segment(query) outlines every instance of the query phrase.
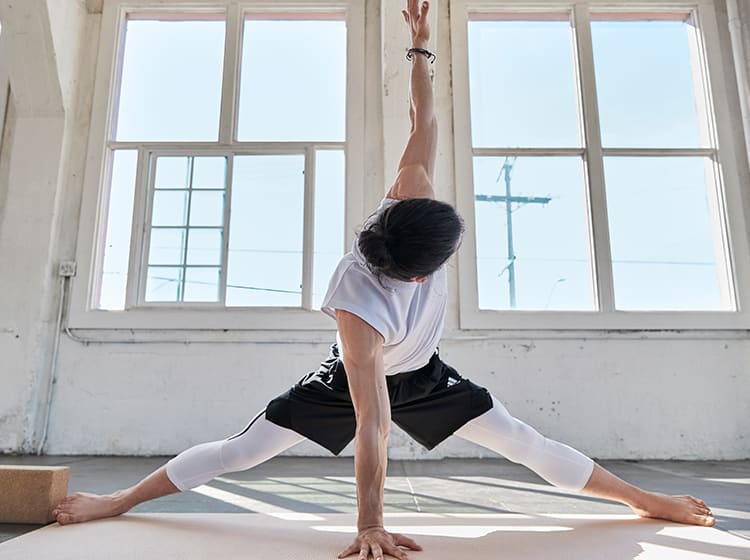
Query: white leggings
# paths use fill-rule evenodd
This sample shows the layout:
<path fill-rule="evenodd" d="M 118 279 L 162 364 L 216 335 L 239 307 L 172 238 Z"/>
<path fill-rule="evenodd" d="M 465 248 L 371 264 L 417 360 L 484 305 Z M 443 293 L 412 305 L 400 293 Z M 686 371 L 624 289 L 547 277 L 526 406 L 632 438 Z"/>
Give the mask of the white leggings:
<path fill-rule="evenodd" d="M 493 397 L 493 408 L 469 422 L 457 431 L 455 435 L 488 448 L 515 462 L 525 465 L 550 483 L 561 488 L 579 491 L 586 485 L 594 467 L 593 461 L 579 452 L 563 444 L 545 438 L 528 425 L 511 416 L 503 405 Z M 305 439 L 295 432 L 272 423 L 265 418 L 264 410 L 241 432 L 227 439 L 198 445 L 183 452 L 168 462 L 166 466 L 168 479 L 182 492 L 203 484 L 224 473 L 249 469 L 275 456 Z"/>
<path fill-rule="evenodd" d="M 248 425 L 243 431 L 227 439 L 197 445 L 184 451 L 169 461 L 166 466 L 167 476 L 178 489 L 185 491 L 203 484 L 224 473 L 246 470 L 266 461 L 305 439 L 304 437 L 291 430 L 272 423 L 265 418 L 265 410 L 262 410 Z"/>
<path fill-rule="evenodd" d="M 534 428 L 511 416 L 503 404 L 493 396 L 493 408 L 482 415 L 472 420 L 456 431 L 455 435 L 499 453 L 511 461 L 525 465 L 552 485 L 569 490 L 580 491 L 585 487 L 593 471 L 594 462 L 580 452 L 564 444 L 546 438 L 537 432 Z"/>

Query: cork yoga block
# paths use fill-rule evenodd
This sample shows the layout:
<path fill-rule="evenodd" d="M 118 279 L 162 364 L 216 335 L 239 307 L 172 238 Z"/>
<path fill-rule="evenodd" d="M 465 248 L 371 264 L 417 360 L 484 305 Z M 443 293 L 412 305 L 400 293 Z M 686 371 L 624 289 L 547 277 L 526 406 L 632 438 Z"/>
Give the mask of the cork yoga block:
<path fill-rule="evenodd" d="M 69 467 L 63 467 L 23 466 L 19 465 L 8 466 L 0 465 L 0 523 L 39 524 L 45 524 L 53 520 L 52 511 L 57 504 L 66 496 L 69 478 Z"/>

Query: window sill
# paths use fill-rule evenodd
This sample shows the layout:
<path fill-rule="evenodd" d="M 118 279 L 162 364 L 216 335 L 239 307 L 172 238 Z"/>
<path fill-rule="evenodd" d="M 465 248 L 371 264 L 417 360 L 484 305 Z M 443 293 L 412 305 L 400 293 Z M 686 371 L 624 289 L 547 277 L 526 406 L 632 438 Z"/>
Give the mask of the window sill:
<path fill-rule="evenodd" d="M 122 311 L 92 310 L 80 311 L 71 310 L 67 323 L 69 331 L 85 330 L 132 331 L 169 331 L 190 332 L 194 331 L 213 332 L 246 331 L 323 331 L 336 332 L 335 322 L 318 310 L 310 311 L 299 309 L 276 308 L 238 309 L 193 309 L 141 308 Z"/>
<path fill-rule="evenodd" d="M 720 312 L 716 311 L 698 312 L 657 312 L 635 311 L 597 312 L 508 311 L 460 310 L 460 330 L 465 331 L 479 330 L 500 331 L 533 331 L 537 332 L 556 331 L 628 332 L 632 333 L 647 332 L 724 331 L 743 331 L 750 330 L 750 315 L 746 312 Z"/>

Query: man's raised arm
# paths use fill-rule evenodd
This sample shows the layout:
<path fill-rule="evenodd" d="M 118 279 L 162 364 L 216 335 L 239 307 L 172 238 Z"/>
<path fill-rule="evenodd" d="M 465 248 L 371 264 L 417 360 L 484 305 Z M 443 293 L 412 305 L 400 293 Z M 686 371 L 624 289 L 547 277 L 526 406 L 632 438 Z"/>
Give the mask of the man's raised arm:
<path fill-rule="evenodd" d="M 418 198 L 434 198 L 433 186 L 437 148 L 437 122 L 434 109 L 434 99 L 429 70 L 430 62 L 425 54 L 418 52 L 412 52 L 410 83 L 410 107 L 409 114 L 411 126 L 409 139 L 400 161 L 397 176 L 386 197 L 399 199 Z M 430 5 L 425 1 L 420 5 L 418 0 L 408 0 L 408 9 L 402 12 L 409 28 L 412 48 L 426 50 L 429 42 L 430 32 L 427 18 Z"/>

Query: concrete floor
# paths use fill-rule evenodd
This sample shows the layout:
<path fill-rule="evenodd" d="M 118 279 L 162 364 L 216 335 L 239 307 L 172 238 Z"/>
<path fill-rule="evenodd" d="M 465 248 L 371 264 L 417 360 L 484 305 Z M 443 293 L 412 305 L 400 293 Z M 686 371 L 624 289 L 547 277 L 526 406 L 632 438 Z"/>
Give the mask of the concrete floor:
<path fill-rule="evenodd" d="M 390 461 L 386 485 L 385 512 L 466 513 L 520 513 L 627 514 L 631 511 L 624 506 L 555 489 L 525 468 L 500 459 L 445 459 L 433 461 Z M 351 513 L 357 511 L 352 458 L 315 458 L 279 457 L 249 471 L 222 476 L 200 490 L 165 497 L 136 507 L 135 512 L 207 512 L 216 513 L 246 512 Z M 750 461 L 707 462 L 641 461 L 602 461 L 604 466 L 626 480 L 647 489 L 672 494 L 691 494 L 706 500 L 717 517 L 717 528 L 750 540 Z M 71 467 L 70 491 L 106 493 L 132 484 L 165 462 L 165 457 L 40 457 L 2 456 L 0 464 L 21 465 L 67 465 Z M 0 524 L 0 543 L 31 530 L 38 526 Z"/>

